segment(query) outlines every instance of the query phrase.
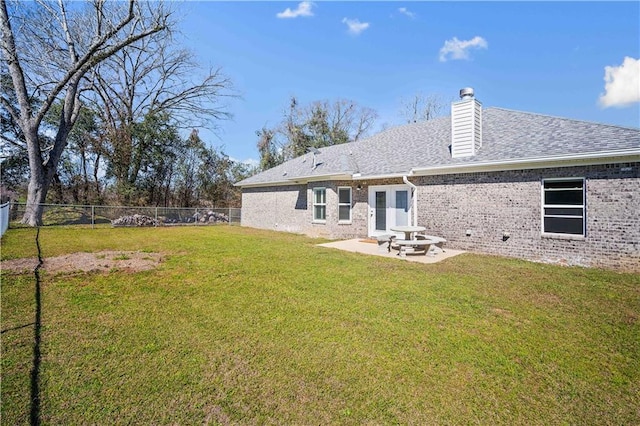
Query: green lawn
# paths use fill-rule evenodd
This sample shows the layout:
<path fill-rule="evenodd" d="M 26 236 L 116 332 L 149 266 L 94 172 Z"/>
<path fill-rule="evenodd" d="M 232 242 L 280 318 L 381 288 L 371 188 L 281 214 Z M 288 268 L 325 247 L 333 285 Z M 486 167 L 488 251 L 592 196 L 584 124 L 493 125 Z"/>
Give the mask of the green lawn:
<path fill-rule="evenodd" d="M 55 275 L 41 272 L 41 361 L 38 371 L 39 420 L 44 424 L 408 424 L 640 424 L 640 276 L 592 269 L 560 267 L 468 253 L 431 266 L 316 247 L 320 241 L 301 236 L 225 226 L 142 229 L 116 229 L 42 228 L 39 239 L 44 257 L 83 251 L 132 250 L 164 253 L 166 261 L 153 271 Z M 1 272 L 2 320 L 2 424 L 28 424 L 31 407 L 35 300 L 35 274 L 18 275 Z M 34 229 L 11 229 L 2 239 L 2 259 L 35 256 Z"/>

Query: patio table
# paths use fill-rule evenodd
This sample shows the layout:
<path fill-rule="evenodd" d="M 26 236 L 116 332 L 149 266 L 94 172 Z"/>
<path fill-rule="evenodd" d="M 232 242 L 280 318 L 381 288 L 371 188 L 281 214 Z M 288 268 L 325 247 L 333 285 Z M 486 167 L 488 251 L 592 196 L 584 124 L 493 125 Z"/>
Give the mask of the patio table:
<path fill-rule="evenodd" d="M 403 232 L 405 235 L 404 239 L 407 240 L 412 240 L 413 238 L 413 234 L 417 232 L 422 232 L 426 231 L 426 227 L 420 226 L 395 226 L 390 228 L 391 231 L 398 232 Z"/>

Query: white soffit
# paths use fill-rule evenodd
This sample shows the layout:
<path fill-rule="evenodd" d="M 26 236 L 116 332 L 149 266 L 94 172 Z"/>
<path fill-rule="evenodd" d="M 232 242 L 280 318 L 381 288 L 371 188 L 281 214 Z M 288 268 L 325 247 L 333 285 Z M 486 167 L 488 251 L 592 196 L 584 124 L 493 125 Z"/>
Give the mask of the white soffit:
<path fill-rule="evenodd" d="M 446 165 L 412 169 L 411 174 L 415 176 L 428 175 L 481 172 L 514 170 L 523 169 L 536 169 L 552 167 L 565 167 L 627 162 L 640 162 L 640 149 L 605 152 L 589 153 L 573 155 L 518 159 L 512 160 L 465 164 Z"/>

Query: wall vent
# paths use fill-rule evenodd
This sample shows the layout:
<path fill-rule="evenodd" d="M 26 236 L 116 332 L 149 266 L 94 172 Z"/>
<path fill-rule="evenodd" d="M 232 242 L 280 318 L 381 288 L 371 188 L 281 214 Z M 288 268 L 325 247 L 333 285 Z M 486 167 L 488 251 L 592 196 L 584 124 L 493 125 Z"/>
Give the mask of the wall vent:
<path fill-rule="evenodd" d="M 451 104 L 451 128 L 452 132 L 451 149 L 452 158 L 467 157 L 475 155 L 482 145 L 482 110 L 481 103 L 474 98 L 474 92 L 472 88 L 464 88 L 459 91 L 461 100 Z"/>

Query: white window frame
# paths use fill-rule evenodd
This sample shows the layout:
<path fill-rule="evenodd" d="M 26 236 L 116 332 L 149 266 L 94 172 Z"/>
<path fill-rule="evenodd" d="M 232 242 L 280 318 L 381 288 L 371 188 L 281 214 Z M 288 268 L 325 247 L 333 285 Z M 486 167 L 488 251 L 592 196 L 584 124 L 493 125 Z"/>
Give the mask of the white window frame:
<path fill-rule="evenodd" d="M 586 179 L 583 177 L 571 177 L 569 178 L 554 178 L 542 179 L 541 184 L 541 228 L 543 236 L 582 239 L 586 237 L 586 202 L 587 204 L 586 195 Z M 553 189 L 545 189 L 545 182 L 568 182 L 570 181 L 581 182 L 582 190 L 582 205 L 568 204 L 545 204 L 545 193 L 548 191 L 554 191 Z M 578 218 L 582 219 L 582 230 L 581 234 L 566 233 L 558 232 L 548 232 L 545 228 L 545 218 L 549 217 L 566 218 Z M 582 209 L 581 215 L 558 215 L 544 214 L 547 208 L 561 208 Z M 556 189 L 555 191 L 562 191 L 564 189 Z"/>
<path fill-rule="evenodd" d="M 326 207 L 327 203 L 326 202 L 327 191 L 325 187 L 317 187 L 313 189 L 313 203 L 312 201 L 313 206 L 312 211 L 313 223 L 326 223 L 327 208 Z M 316 217 L 316 207 L 324 207 L 324 219 L 320 219 Z M 316 195 L 319 191 L 324 193 L 324 203 L 318 203 Z"/>
<path fill-rule="evenodd" d="M 352 224 L 352 196 L 353 192 L 351 187 L 337 187 L 338 205 L 338 224 Z M 347 190 L 349 191 L 349 199 L 348 203 L 340 203 L 340 191 Z M 348 219 L 340 219 L 340 207 L 348 207 L 349 216 Z"/>

